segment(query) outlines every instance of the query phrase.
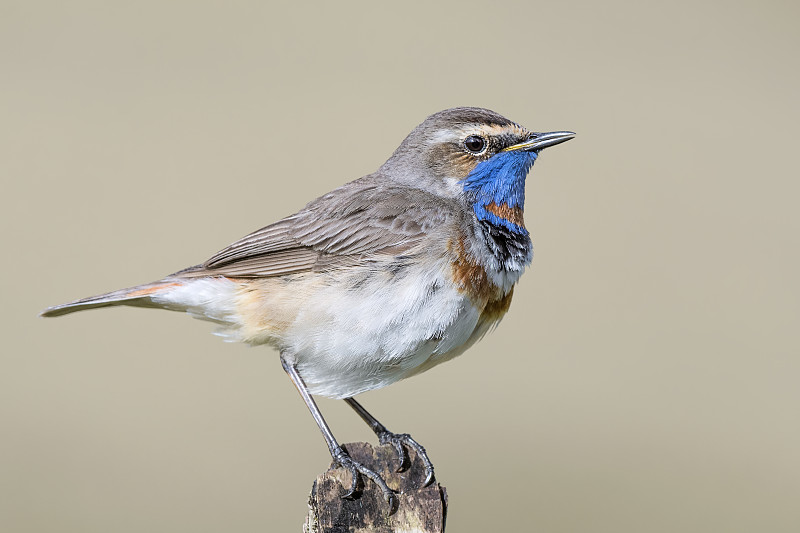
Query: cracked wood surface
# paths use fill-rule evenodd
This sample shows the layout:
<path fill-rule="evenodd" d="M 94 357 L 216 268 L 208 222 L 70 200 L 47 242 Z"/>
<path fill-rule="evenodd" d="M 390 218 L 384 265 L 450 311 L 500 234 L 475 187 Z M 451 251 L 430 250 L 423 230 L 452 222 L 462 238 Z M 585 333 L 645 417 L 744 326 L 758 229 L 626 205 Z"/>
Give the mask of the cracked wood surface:
<path fill-rule="evenodd" d="M 332 467 L 315 479 L 309 499 L 309 514 L 303 527 L 304 533 L 363 533 L 440 533 L 444 531 L 447 506 L 447 496 L 445 488 L 435 481 L 427 487 L 421 487 L 425 477 L 425 467 L 413 450 L 408 450 L 411 467 L 404 472 L 396 473 L 399 461 L 395 447 L 387 445 L 374 447 L 367 443 L 348 443 L 344 447 L 352 458 L 379 473 L 396 493 L 397 506 L 392 513 L 379 488 L 369 480 L 364 479 L 360 491 L 354 499 L 342 499 L 351 483 L 350 472 L 340 467 Z"/>

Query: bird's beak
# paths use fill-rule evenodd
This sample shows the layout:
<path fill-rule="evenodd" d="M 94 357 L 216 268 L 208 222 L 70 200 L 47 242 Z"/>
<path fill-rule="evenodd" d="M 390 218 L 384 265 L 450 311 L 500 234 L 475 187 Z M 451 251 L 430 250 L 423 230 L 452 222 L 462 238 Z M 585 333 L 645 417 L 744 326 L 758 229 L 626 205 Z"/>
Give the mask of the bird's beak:
<path fill-rule="evenodd" d="M 558 132 L 540 133 L 531 133 L 528 140 L 505 148 L 501 151 L 535 151 L 537 152 L 545 148 L 559 144 L 574 138 L 576 133 L 567 131 L 556 131 Z"/>

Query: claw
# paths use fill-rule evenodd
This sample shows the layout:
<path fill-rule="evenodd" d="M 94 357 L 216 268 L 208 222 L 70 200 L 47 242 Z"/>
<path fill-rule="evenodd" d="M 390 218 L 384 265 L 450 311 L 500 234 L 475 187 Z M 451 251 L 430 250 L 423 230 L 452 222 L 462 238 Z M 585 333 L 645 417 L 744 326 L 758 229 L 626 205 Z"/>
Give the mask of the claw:
<path fill-rule="evenodd" d="M 426 487 L 432 484 L 435 480 L 434 472 L 432 468 L 429 470 L 425 469 L 427 474 L 422 486 Z"/>
<path fill-rule="evenodd" d="M 406 446 L 411 447 L 422 461 L 425 468 L 426 476 L 422 486 L 425 487 L 431 484 L 435 479 L 433 464 L 428 457 L 425 449 L 408 434 L 396 434 L 388 431 L 384 431 L 378 434 L 380 444 L 393 444 L 397 450 L 400 460 L 400 464 L 396 472 L 402 472 L 406 470 L 410 467 L 410 462 L 406 448 Z"/>
<path fill-rule="evenodd" d="M 359 491 L 360 480 L 361 480 L 360 474 L 362 474 L 371 480 L 381 489 L 384 498 L 389 504 L 392 511 L 396 509 L 396 504 L 394 492 L 386 483 L 382 477 L 377 473 L 351 458 L 347 452 L 340 446 L 334 452 L 333 457 L 336 463 L 349 470 L 352 476 L 352 480 L 350 488 L 346 494 L 341 498 L 346 499 L 353 499 Z"/>
<path fill-rule="evenodd" d="M 391 444 L 395 447 L 398 456 L 401 462 L 395 472 L 400 473 L 406 471 L 410 466 L 410 461 L 407 450 L 403 444 L 403 437 L 411 437 L 407 434 L 398 435 L 387 431 L 379 435 L 379 441 L 381 445 Z"/>
<path fill-rule="evenodd" d="M 356 494 L 359 492 L 359 485 L 360 477 L 358 472 L 355 467 L 351 465 L 348 467 L 342 464 L 350 471 L 352 481 L 349 490 L 341 497 L 344 499 L 355 499 Z"/>

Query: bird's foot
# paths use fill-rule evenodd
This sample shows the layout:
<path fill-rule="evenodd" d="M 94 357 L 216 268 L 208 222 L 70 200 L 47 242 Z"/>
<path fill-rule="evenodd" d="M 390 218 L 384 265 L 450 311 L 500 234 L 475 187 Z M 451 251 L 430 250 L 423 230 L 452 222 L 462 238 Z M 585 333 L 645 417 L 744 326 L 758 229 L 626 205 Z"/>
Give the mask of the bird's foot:
<path fill-rule="evenodd" d="M 428 456 L 424 447 L 417 442 L 407 433 L 401 434 L 396 434 L 386 430 L 377 433 L 380 444 L 384 445 L 389 444 L 393 445 L 397 451 L 401 463 L 395 472 L 403 472 L 409 468 L 410 462 L 406 446 L 414 449 L 417 455 L 422 461 L 424 465 L 426 476 L 422 486 L 425 487 L 431 484 L 435 479 L 433 465 Z"/>
<path fill-rule="evenodd" d="M 381 490 L 385 499 L 389 504 L 391 509 L 395 508 L 396 501 L 394 491 L 387 485 L 385 481 L 379 474 L 356 461 L 339 445 L 332 454 L 334 461 L 345 469 L 349 470 L 352 476 L 352 480 L 351 485 L 348 491 L 343 497 L 345 499 L 352 499 L 359 492 L 360 474 L 362 474 L 374 482 Z"/>

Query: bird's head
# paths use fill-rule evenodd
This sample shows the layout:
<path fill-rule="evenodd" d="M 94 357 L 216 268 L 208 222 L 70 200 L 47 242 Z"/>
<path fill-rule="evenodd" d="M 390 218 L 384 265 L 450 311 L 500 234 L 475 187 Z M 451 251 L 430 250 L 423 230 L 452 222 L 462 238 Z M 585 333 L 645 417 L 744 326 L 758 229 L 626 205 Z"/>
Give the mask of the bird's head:
<path fill-rule="evenodd" d="M 387 176 L 404 183 L 424 189 L 441 196 L 453 198 L 462 197 L 477 207 L 491 204 L 523 209 L 525 179 L 540 151 L 573 138 L 576 134 L 565 131 L 542 133 L 532 132 L 492 111 L 480 108 L 461 107 L 446 110 L 433 114 L 411 132 L 381 169 Z"/>

